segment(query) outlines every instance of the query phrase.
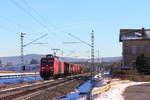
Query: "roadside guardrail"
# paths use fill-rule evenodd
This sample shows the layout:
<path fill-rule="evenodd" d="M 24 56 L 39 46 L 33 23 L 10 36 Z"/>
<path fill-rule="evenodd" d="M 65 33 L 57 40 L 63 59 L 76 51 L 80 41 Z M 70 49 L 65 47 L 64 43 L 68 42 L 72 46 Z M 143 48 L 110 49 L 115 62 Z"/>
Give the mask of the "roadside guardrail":
<path fill-rule="evenodd" d="M 112 86 L 120 84 L 128 83 L 131 81 L 127 80 L 122 80 L 124 81 L 119 81 L 107 82 L 109 83 L 101 87 L 93 88 L 91 92 L 91 98 L 96 98 L 100 96 L 101 96 L 101 94 L 109 90 Z"/>

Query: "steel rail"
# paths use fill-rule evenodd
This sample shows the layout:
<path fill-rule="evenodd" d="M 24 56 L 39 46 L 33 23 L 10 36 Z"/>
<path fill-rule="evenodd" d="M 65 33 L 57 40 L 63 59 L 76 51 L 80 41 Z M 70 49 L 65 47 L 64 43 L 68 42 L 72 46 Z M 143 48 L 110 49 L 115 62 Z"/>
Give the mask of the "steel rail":
<path fill-rule="evenodd" d="M 52 86 L 58 85 L 58 84 L 66 82 L 64 81 L 69 81 L 67 80 L 56 80 L 58 81 L 54 81 L 50 82 L 51 81 L 44 83 L 31 85 L 23 87 L 21 87 L 9 90 L 5 91 L 1 91 L 0 96 L 0 100 L 2 99 L 3 100 L 8 100 L 17 98 L 22 96 L 28 94 L 35 92 L 39 90 L 42 90 Z"/>
<path fill-rule="evenodd" d="M 79 77 L 86 76 L 90 73 L 86 74 L 88 73 L 84 74 L 77 75 L 71 76 L 70 76 L 66 78 L 64 78 L 57 80 L 54 81 L 54 80 L 45 81 L 45 82 L 36 83 L 29 85 L 18 87 L 9 89 L 3 90 L 0 91 L 0 100 L 7 100 L 19 98 L 24 98 L 24 99 L 26 98 L 33 97 L 33 96 L 38 94 L 42 92 L 46 89 L 52 89 L 57 87 L 57 86 L 65 84 L 73 81 L 78 78 L 79 79 L 81 78 Z M 23 100 L 21 99 L 16 99 L 19 100 Z"/>

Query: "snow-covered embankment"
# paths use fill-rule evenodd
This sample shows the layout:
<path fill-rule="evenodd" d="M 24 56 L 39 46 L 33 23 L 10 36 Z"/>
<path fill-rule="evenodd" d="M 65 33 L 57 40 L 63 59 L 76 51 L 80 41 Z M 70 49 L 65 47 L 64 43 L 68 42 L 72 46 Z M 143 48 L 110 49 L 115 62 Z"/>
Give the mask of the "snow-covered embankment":
<path fill-rule="evenodd" d="M 125 84 L 122 80 L 121 84 L 118 80 L 118 84 L 110 85 L 110 89 L 107 91 L 102 92 L 98 94 L 96 94 L 98 95 L 92 98 L 95 100 L 124 100 L 124 99 L 123 95 L 122 95 L 126 88 L 129 86 L 137 85 L 146 83 L 148 82 L 132 82 L 128 81 L 130 82 L 125 82 Z"/>

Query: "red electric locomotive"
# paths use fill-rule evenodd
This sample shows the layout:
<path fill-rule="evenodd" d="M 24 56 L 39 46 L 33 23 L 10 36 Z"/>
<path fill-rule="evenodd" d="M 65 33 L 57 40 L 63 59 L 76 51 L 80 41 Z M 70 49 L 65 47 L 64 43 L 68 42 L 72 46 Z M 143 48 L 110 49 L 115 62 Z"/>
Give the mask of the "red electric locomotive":
<path fill-rule="evenodd" d="M 52 56 L 54 55 L 47 55 L 47 56 L 41 59 L 40 75 L 40 76 L 45 79 L 50 79 L 48 78 L 52 77 L 56 78 L 61 76 L 64 75 L 64 62 L 59 60 L 57 59 L 59 58 Z"/>
<path fill-rule="evenodd" d="M 55 57 L 52 55 L 48 55 L 45 57 L 41 58 L 41 63 L 40 72 L 40 76 L 45 80 L 50 79 L 50 77 L 55 78 L 61 77 L 65 76 L 78 74 L 81 73 L 81 66 L 78 64 L 73 64 L 61 61 L 56 57 Z"/>

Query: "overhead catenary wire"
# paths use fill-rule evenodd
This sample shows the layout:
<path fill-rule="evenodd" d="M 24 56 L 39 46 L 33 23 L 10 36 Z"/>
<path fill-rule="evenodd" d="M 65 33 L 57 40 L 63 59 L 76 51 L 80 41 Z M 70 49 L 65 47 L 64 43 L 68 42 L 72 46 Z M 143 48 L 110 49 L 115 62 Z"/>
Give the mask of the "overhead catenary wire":
<path fill-rule="evenodd" d="M 12 2 L 19 8 L 31 17 L 33 18 L 31 19 L 33 19 L 44 28 L 49 32 L 50 32 L 50 31 L 46 24 L 45 24 L 41 21 L 47 22 L 45 18 L 39 13 L 38 12 L 37 10 L 30 6 L 28 2 L 25 0 L 21 0 L 26 6 L 29 10 L 30 8 L 30 12 L 27 10 L 14 0 L 9 0 Z M 62 41 L 62 37 L 61 37 L 56 34 L 53 34 L 60 31 L 61 32 L 65 32 L 61 30 L 56 29 L 58 30 L 50 33 L 53 35 L 54 35 L 54 36 L 57 40 Z M 40 20 L 34 16 L 33 15 L 31 12 L 31 11 L 40 17 L 41 20 L 42 18 L 42 21 Z M 53 28 L 56 28 L 56 26 L 51 24 Z"/>
<path fill-rule="evenodd" d="M 7 21 L 9 23 L 14 25 L 20 29 L 21 27 L 22 29 L 22 25 L 18 23 L 17 23 L 13 20 L 8 18 L 1 15 L 0 14 L 0 19 Z M 0 25 L 0 28 L 8 32 L 16 32 L 14 29 L 14 28 L 7 27 L 3 25 Z M 12 26 L 11 25 L 11 27 L 12 27 Z"/>
<path fill-rule="evenodd" d="M 9 0 L 11 1 L 18 7 L 31 17 L 38 23 L 48 30 L 49 31 L 48 27 L 43 23 L 41 22 L 43 21 L 38 20 L 35 16 L 31 15 L 33 14 L 29 12 L 18 3 L 14 0 Z M 34 8 L 30 6 L 26 0 L 21 0 L 26 6 L 36 14 L 43 20 L 45 21 L 45 18 L 38 13 Z M 55 26 L 54 25 L 54 27 L 55 27 Z"/>
<path fill-rule="evenodd" d="M 84 41 L 70 33 L 67 35 L 71 35 L 69 36 L 73 37 L 83 43 L 91 47 L 92 45 Z"/>
<path fill-rule="evenodd" d="M 3 25 L 0 25 L 0 29 L 1 29 L 8 32 L 15 32 L 15 30 L 7 27 Z"/>
<path fill-rule="evenodd" d="M 21 0 L 26 5 L 27 8 L 30 9 L 30 11 L 31 11 L 37 15 L 38 15 L 41 20 L 46 23 L 47 21 L 44 16 L 41 15 L 38 11 L 31 6 L 29 5 L 29 3 L 27 2 L 27 0 Z M 52 23 L 50 24 L 52 28 L 53 27 L 55 29 L 55 31 L 52 31 L 52 34 L 56 37 L 56 39 L 58 39 L 59 41 L 61 41 L 61 37 L 56 34 L 53 33 L 60 32 L 63 33 L 64 31 L 61 30 L 59 29 L 53 24 Z M 49 28 L 47 27 L 49 31 Z M 46 24 L 45 25 L 47 26 Z M 56 31 L 57 30 L 57 31 Z M 50 31 L 49 32 L 50 32 Z"/>
<path fill-rule="evenodd" d="M 63 42 L 63 44 L 73 44 L 80 43 L 82 42 Z"/>
<path fill-rule="evenodd" d="M 93 76 L 94 68 L 95 67 L 94 62 L 94 31 L 92 29 L 91 36 L 91 44 L 88 43 L 75 36 L 70 33 L 69 34 L 70 36 L 74 38 L 87 45 L 91 47 L 91 78 Z M 91 80 L 91 82 L 92 82 L 92 81 Z"/>
<path fill-rule="evenodd" d="M 21 30 L 24 26 L 22 24 L 18 23 L 12 19 L 5 17 L 0 15 L 0 19 L 7 21 L 9 23 L 14 25 L 20 29 L 21 27 Z"/>
<path fill-rule="evenodd" d="M 40 14 L 39 14 L 37 10 L 36 10 L 32 7 L 30 6 L 26 0 L 21 0 L 26 6 L 29 10 L 30 8 L 30 12 L 32 10 L 35 14 L 39 16 L 44 22 L 47 22 L 45 18 Z"/>
<path fill-rule="evenodd" d="M 2 28 L 5 30 L 9 32 L 16 32 L 16 31 L 14 28 L 16 28 L 18 30 L 20 30 L 20 32 L 24 30 L 26 28 L 23 24 L 19 23 L 12 18 L 9 17 L 9 18 L 5 16 L 0 15 L 0 19 L 4 20 L 11 24 L 11 27 L 12 27 L 12 25 L 15 27 L 13 28 L 9 28 L 10 27 Z M 4 25 L 1 27 L 0 28 L 4 27 Z M 14 31 L 9 31 L 9 30 L 13 30 Z M 34 34 L 35 34 L 35 33 L 34 32 Z M 38 34 L 39 34 L 39 33 L 38 32 Z M 19 33 L 19 35 L 20 35 L 20 34 Z"/>
<path fill-rule="evenodd" d="M 39 14 L 36 10 L 37 9 L 35 9 L 29 5 L 27 1 L 25 0 L 21 1 L 23 0 L 20 1 L 25 2 L 23 3 L 27 6 L 25 7 L 29 7 L 27 8 L 31 10 L 29 11 L 19 4 L 21 3 L 19 1 L 19 3 L 15 1 L 17 0 L 11 0 L 10 1 L 14 3 L 12 4 L 14 4 L 24 12 L 29 16 L 35 21 L 39 24 L 45 29 L 49 32 L 50 32 L 50 31 L 46 24 L 41 21 L 45 21 L 45 18 Z M 38 18 L 33 15 L 35 14 L 32 14 L 33 12 L 37 15 L 39 16 Z M 57 38 L 58 39 L 59 37 L 54 35 L 57 35 L 55 34 L 51 34 L 55 36 L 55 38 Z M 88 44 L 86 44 L 90 46 L 92 45 Z M 43 19 L 41 20 L 39 20 L 39 19 L 40 16 L 40 19 Z M 62 38 L 60 39 L 59 40 L 60 42 Z M 82 41 L 83 43 L 85 42 L 83 41 Z M 32 12 L 31 13 L 31 11 L 32 11 Z M 55 26 L 54 25 L 54 27 L 55 27 Z"/>
<path fill-rule="evenodd" d="M 46 42 L 44 43 L 31 43 L 34 44 L 49 44 Z"/>
<path fill-rule="evenodd" d="M 45 34 L 32 41 L 22 46 L 24 47 L 31 44 L 44 37 L 48 35 L 49 34 Z"/>
<path fill-rule="evenodd" d="M 41 15 L 36 9 L 29 5 L 30 4 L 26 1 L 28 0 L 21 0 L 26 6 L 29 10 L 30 8 L 30 11 L 32 11 L 37 15 L 41 18 L 39 19 L 43 19 L 41 20 L 44 21 L 46 24 L 47 21 L 44 16 Z M 51 26 L 56 29 L 57 28 L 55 25 L 51 23 Z M 57 29 L 57 31 L 61 32 L 65 32 L 64 31 L 60 30 Z"/>
<path fill-rule="evenodd" d="M 49 31 L 49 30 L 45 24 L 44 24 L 39 20 L 35 17 L 29 12 L 18 3 L 14 0 L 10 0 L 10 1 L 23 11 L 28 15 L 36 22 L 39 24 L 48 31 Z"/>
<path fill-rule="evenodd" d="M 34 13 L 39 16 L 40 19 L 41 19 L 41 22 L 44 22 L 43 24 L 45 25 L 46 28 L 48 32 L 51 32 L 55 37 L 57 37 L 56 39 L 58 39 L 60 42 L 61 38 L 57 34 L 54 34 L 55 32 L 52 31 L 52 32 L 50 30 L 47 26 L 46 24 L 44 24 L 45 23 L 48 21 L 35 9 L 32 6 L 29 5 L 29 3 L 26 0 L 21 0 L 26 5 L 27 8 Z M 56 26 L 53 24 L 50 25 L 55 29 L 56 29 Z M 60 32 L 64 32 L 59 30 Z M 58 29 L 57 29 L 58 30 Z M 57 32 L 57 31 L 56 31 Z M 56 35 L 57 35 L 57 36 Z"/>
<path fill-rule="evenodd" d="M 20 40 L 21 38 L 21 60 L 22 70 L 24 71 L 25 70 L 24 59 L 24 47 L 29 46 L 27 45 L 33 44 L 37 41 L 45 37 L 46 36 L 48 35 L 46 34 L 45 34 L 41 36 L 30 42 L 26 44 L 24 44 L 24 37 L 26 34 L 27 33 L 23 33 L 21 32 L 20 38 L 21 36 Z M 42 43 L 36 43 L 39 44 L 44 44 Z"/>
<path fill-rule="evenodd" d="M 61 41 L 61 37 L 60 39 L 58 36 L 55 36 L 57 35 L 51 32 L 50 31 L 48 27 L 46 26 L 48 25 L 46 25 L 40 20 L 34 16 L 31 12 L 27 10 L 23 7 L 17 2 L 14 0 L 9 0 L 14 4 L 21 10 L 29 16 L 37 23 L 43 27 L 43 28 L 47 30 L 47 32 L 53 35 L 56 40 L 57 38 L 57 41 L 52 41 L 55 42 L 60 42 Z M 40 15 L 39 13 L 38 15 Z M 51 38 L 52 38 L 52 37 L 51 36 Z"/>
<path fill-rule="evenodd" d="M 34 13 L 40 17 L 41 20 L 42 18 L 42 22 L 43 20 L 46 24 L 47 21 L 44 16 L 43 16 L 33 7 L 29 4 L 27 0 L 21 0 L 31 12 L 32 10 L 33 12 Z M 53 28 L 58 29 L 54 31 L 55 32 L 64 32 L 64 31 L 59 29 L 59 31 L 58 28 L 52 23 L 50 24 Z M 71 24 L 71 25 L 76 26 L 76 25 Z M 78 26 L 81 24 L 77 25 Z M 70 24 L 69 27 L 70 29 Z"/>

